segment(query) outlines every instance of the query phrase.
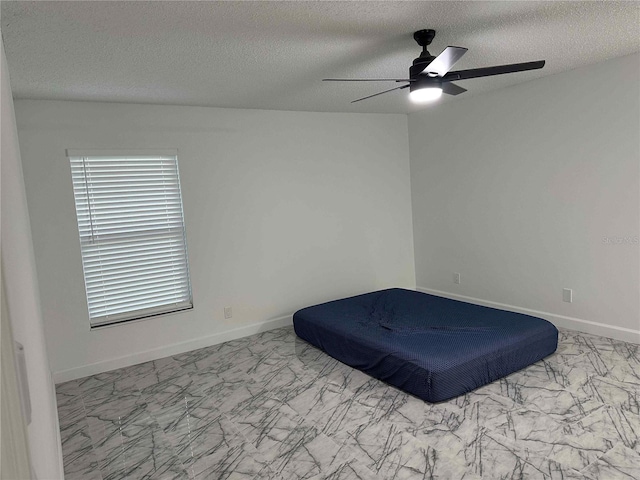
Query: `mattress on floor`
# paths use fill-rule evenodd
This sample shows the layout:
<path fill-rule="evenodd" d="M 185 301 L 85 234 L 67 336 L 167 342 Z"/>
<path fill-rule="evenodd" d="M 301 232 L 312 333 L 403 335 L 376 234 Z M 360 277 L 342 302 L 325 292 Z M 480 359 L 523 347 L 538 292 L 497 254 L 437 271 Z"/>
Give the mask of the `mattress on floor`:
<path fill-rule="evenodd" d="M 293 314 L 295 334 L 340 361 L 429 402 L 443 401 L 473 390 L 525 367 L 553 353 L 557 347 L 558 332 L 554 325 L 543 319 L 403 289 L 388 289 L 304 308 Z"/>

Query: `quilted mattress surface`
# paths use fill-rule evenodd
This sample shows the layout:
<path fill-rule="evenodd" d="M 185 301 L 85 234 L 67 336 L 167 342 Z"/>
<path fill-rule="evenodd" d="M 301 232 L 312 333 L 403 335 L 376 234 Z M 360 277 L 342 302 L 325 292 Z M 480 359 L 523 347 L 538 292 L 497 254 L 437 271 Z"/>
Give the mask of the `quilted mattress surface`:
<path fill-rule="evenodd" d="M 467 303 L 405 289 L 388 289 L 304 308 L 293 314 L 295 334 L 340 361 L 429 402 L 439 402 L 461 395 L 525 367 L 553 353 L 557 347 L 558 332 L 554 325 L 545 320 L 530 316 Z"/>

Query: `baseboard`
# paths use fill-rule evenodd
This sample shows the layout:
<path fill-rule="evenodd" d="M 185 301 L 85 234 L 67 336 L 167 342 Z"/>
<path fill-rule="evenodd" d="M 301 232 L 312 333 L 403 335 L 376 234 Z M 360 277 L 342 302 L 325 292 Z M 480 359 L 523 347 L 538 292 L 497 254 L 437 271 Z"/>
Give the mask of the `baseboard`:
<path fill-rule="evenodd" d="M 576 318 L 510 305 L 452 293 L 428 288 L 418 287 L 415 290 L 425 293 L 484 306 L 530 315 L 542 318 L 549 321 L 558 327 L 560 327 L 615 339 L 618 340 L 640 344 L 640 330 L 634 330 Z"/>
<path fill-rule="evenodd" d="M 141 352 L 58 372 L 54 372 L 54 380 L 57 384 L 112 370 L 187 352 L 193 350 L 210 346 L 293 324 L 292 323 L 292 314 L 281 317 L 204 337 L 172 344 Z"/>
<path fill-rule="evenodd" d="M 54 415 L 54 419 L 56 435 L 57 457 L 58 461 L 57 462 L 58 469 L 57 478 L 64 479 L 64 463 L 62 447 L 61 434 L 59 420 L 59 415 Z M 58 412 L 57 398 L 55 388 L 55 382 L 53 373 L 49 370 L 50 380 L 51 380 L 50 384 L 51 393 L 54 405 L 54 412 Z M 32 473 L 33 478 L 36 479 L 35 474 Z"/>

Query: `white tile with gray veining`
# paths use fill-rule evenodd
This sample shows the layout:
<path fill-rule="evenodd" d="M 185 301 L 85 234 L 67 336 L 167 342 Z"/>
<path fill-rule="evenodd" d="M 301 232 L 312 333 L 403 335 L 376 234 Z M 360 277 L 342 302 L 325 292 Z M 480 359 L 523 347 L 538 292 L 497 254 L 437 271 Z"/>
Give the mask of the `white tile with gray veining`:
<path fill-rule="evenodd" d="M 290 326 L 213 346 L 56 385 L 65 477 L 72 480 L 143 479 L 333 480 L 420 479 L 472 480 L 477 479 L 610 480 L 640 478 L 640 346 L 562 329 L 556 354 L 484 387 L 445 402 L 431 405 L 339 362 L 296 337 Z"/>

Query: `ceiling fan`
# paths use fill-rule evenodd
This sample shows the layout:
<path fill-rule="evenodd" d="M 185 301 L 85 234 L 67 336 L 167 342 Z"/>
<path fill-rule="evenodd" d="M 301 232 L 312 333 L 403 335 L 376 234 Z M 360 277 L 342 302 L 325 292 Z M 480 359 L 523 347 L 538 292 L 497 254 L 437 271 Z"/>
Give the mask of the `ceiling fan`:
<path fill-rule="evenodd" d="M 435 36 L 435 30 L 427 29 L 416 31 L 413 36 L 415 40 L 423 49 L 419 57 L 415 59 L 409 70 L 409 79 L 323 79 L 323 81 L 350 82 L 387 82 L 406 83 L 408 84 L 396 87 L 352 101 L 354 103 L 393 91 L 410 88 L 409 98 L 416 103 L 426 103 L 437 99 L 444 93 L 451 95 L 458 95 L 468 90 L 453 83 L 453 81 L 518 72 L 543 68 L 545 60 L 456 71 L 450 71 L 454 64 L 466 53 L 467 49 L 462 47 L 448 46 L 436 57 L 432 56 L 427 49 Z"/>

